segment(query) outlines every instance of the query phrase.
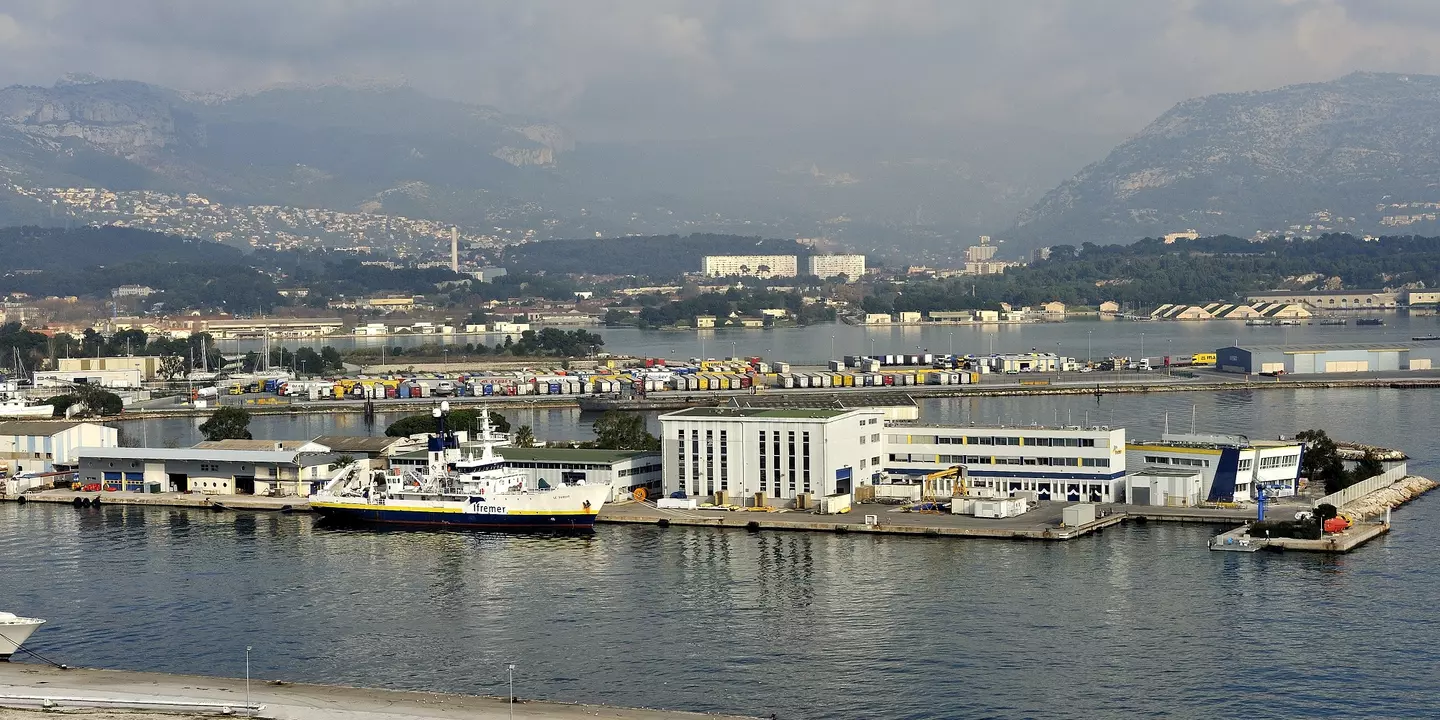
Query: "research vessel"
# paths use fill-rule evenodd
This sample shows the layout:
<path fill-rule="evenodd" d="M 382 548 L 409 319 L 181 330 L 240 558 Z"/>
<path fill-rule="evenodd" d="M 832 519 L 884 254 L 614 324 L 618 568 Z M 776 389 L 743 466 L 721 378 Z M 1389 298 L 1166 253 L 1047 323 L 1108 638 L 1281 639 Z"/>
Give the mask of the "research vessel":
<path fill-rule="evenodd" d="M 589 531 L 609 494 L 608 483 L 586 484 L 583 480 L 568 482 L 562 477 L 531 482 L 525 472 L 507 466 L 503 457 L 495 451 L 497 444 L 486 411 L 480 413 L 484 420 L 477 452 L 462 453 L 456 434 L 447 428 L 448 401 L 432 411 L 438 431 L 427 438 L 427 463 L 419 468 L 369 471 L 357 462 L 340 469 L 310 501 L 311 508 L 330 520 L 367 523 L 525 531 Z"/>

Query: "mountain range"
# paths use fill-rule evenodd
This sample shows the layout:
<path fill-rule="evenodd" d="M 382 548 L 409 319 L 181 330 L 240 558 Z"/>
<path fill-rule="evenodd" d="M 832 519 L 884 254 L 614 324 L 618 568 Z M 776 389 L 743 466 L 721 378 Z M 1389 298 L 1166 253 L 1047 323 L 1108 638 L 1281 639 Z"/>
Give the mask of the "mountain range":
<path fill-rule="evenodd" d="M 1211 95 L 1181 102 L 1109 153 L 1048 193 L 1018 218 L 1014 233 L 1034 243 L 1115 242 L 1194 229 L 1201 235 L 1275 233 L 1315 234 L 1326 231 L 1393 232 L 1398 228 L 1433 234 L 1437 228 L 1435 213 L 1440 193 L 1440 76 L 1357 73 L 1329 82 L 1295 85 L 1267 91 Z"/>

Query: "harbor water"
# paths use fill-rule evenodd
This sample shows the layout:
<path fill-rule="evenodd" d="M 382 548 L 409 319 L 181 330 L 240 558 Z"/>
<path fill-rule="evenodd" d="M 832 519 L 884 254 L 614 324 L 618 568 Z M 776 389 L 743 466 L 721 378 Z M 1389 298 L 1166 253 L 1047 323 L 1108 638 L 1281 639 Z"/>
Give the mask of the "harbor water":
<path fill-rule="evenodd" d="M 797 718 L 1078 717 L 1432 717 L 1440 699 L 1431 671 L 1440 660 L 1440 630 L 1430 611 L 1440 585 L 1433 548 L 1440 544 L 1440 500 L 1427 496 L 1395 513 L 1395 532 L 1348 556 L 1211 553 L 1204 545 L 1213 528 L 1193 525 L 1129 525 L 1061 544 L 602 525 L 589 537 L 516 536 L 465 532 L 369 531 L 323 527 L 312 516 L 110 506 L 0 505 L 0 609 L 50 618 L 32 648 L 63 663 L 240 676 L 248 644 L 256 677 L 503 695 L 507 662 L 516 664 L 516 694 L 541 698 Z M 1169 424 L 1187 431 L 1193 407 L 1199 428 L 1265 437 L 1321 426 L 1336 436 L 1406 449 L 1414 473 L 1435 475 L 1437 411 L 1433 391 L 1320 389 L 1130 395 L 925 400 L 926 420 L 959 422 L 1095 420 L 1125 425 L 1141 438 Z M 267 416 L 256 437 L 307 436 L 331 431 Z M 538 435 L 585 432 L 578 411 L 557 411 L 552 427 L 535 423 Z"/>
<path fill-rule="evenodd" d="M 1297 344 L 1409 341 L 1412 337 L 1440 335 L 1440 318 L 1391 312 L 1375 315 L 1384 319 L 1384 326 L 1356 326 L 1352 314 L 1348 325 L 1248 326 L 1239 321 L 1169 322 L 1140 322 L 1078 318 L 1063 323 L 1022 323 L 1016 324 L 855 326 L 839 323 L 765 329 L 647 330 L 619 327 L 585 326 L 603 337 L 605 352 L 680 360 L 696 357 L 758 356 L 801 364 L 819 364 L 845 355 L 939 353 L 979 354 L 1038 350 L 1083 359 L 1088 357 L 1189 355 L 1233 344 Z M 342 351 L 356 348 L 407 347 L 444 341 L 436 335 L 401 335 L 388 337 L 345 337 L 272 340 L 271 348 L 331 345 Z M 262 349 L 261 340 L 221 340 L 216 345 L 226 353 Z M 447 341 L 452 348 L 474 342 L 495 346 L 504 339 L 498 335 L 454 336 Z M 462 356 L 452 351 L 452 360 Z"/>

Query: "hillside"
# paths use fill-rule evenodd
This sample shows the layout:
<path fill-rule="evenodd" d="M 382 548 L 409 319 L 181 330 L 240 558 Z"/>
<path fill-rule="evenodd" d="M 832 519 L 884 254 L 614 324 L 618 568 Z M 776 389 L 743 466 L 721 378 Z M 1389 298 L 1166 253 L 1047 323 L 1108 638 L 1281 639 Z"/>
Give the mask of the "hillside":
<path fill-rule="evenodd" d="M 1234 237 L 1221 236 L 1167 244 L 1151 238 L 1128 245 L 1055 246 L 1049 259 L 1006 271 L 1003 275 L 930 282 L 909 282 L 902 287 L 882 288 L 865 300 L 866 311 L 941 310 L 992 307 L 1001 302 L 1032 306 L 1051 300 L 1093 307 L 1108 299 L 1141 309 L 1167 303 L 1241 302 L 1247 293 L 1280 288 L 1311 289 L 1328 280 L 1333 288 L 1440 287 L 1440 238 L 1407 236 L 1383 237 L 1369 242 L 1349 235 L 1334 234 L 1307 241 L 1275 239 L 1257 243 Z"/>
<path fill-rule="evenodd" d="M 798 255 L 801 268 L 810 249 L 792 240 L 768 240 L 755 237 L 709 234 L 693 234 L 684 237 L 676 235 L 620 238 L 551 240 L 513 246 L 505 251 L 504 263 L 511 272 L 607 275 L 644 275 L 661 280 L 673 280 L 683 274 L 699 272 L 705 255 Z"/>
<path fill-rule="evenodd" d="M 1314 234 L 1326 231 L 1375 232 L 1398 227 L 1420 233 L 1440 230 L 1432 204 L 1440 201 L 1440 136 L 1433 119 L 1440 115 L 1440 76 L 1356 73 L 1331 82 L 1290 86 L 1268 91 L 1207 96 L 1180 103 L 1112 151 L 1048 193 L 1017 219 L 1017 235 L 1036 244 L 1125 241 L 1193 228 L 1205 235 L 1226 233 L 1247 237 L 1259 231 L 1294 230 Z"/>

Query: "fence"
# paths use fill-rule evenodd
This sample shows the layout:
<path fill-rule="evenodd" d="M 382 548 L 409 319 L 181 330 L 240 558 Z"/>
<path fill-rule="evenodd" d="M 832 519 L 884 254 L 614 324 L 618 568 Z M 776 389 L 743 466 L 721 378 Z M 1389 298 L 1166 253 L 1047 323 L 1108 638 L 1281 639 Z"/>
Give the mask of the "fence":
<path fill-rule="evenodd" d="M 1389 486 L 1407 475 L 1407 467 L 1406 463 L 1401 463 L 1385 472 L 1323 497 L 1316 501 L 1316 506 L 1327 503 L 1339 508 L 1362 497 L 1376 490 Z"/>

